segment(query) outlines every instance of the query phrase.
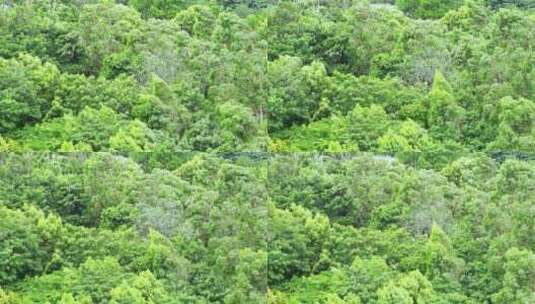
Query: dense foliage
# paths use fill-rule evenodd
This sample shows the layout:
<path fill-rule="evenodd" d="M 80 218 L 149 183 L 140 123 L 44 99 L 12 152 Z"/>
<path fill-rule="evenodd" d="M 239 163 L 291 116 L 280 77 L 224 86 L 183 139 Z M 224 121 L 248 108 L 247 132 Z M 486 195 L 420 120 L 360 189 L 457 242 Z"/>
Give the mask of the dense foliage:
<path fill-rule="evenodd" d="M 535 304 L 535 0 L 176 0 L 6 0 L 0 4 L 0 298 L 0 304 L 127 304 L 205 303 L 324 304 Z"/>
<path fill-rule="evenodd" d="M 211 303 L 224 301 L 230 303 L 258 302 L 265 297 L 267 278 L 266 228 L 267 220 L 267 192 L 265 188 L 265 167 L 255 165 L 251 162 L 188 154 L 172 155 L 178 165 L 175 169 L 151 167 L 152 161 L 143 155 L 134 156 L 130 159 L 120 155 L 68 153 L 70 154 L 44 154 L 6 155 L 2 160 L 0 191 L 1 195 L 0 284 L 8 289 L 0 298 L 5 303 L 158 303 Z"/>

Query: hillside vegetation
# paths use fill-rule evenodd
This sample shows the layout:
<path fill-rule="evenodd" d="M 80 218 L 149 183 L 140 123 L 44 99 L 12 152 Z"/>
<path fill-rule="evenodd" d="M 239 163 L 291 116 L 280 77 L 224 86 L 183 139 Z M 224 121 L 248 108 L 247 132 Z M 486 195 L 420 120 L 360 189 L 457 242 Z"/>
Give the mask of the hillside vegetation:
<path fill-rule="evenodd" d="M 5 0 L 0 6 L 0 304 L 301 304 L 535 304 L 535 0 L 40 0 Z"/>

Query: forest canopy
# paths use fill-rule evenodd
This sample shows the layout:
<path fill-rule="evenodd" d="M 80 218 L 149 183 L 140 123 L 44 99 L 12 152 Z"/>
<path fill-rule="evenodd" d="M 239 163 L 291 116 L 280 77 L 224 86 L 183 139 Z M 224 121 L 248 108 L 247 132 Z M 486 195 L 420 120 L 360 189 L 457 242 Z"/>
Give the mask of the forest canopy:
<path fill-rule="evenodd" d="M 233 304 L 535 304 L 535 0 L 5 0 L 0 5 L 0 304 L 147 304 L 210 303 Z"/>

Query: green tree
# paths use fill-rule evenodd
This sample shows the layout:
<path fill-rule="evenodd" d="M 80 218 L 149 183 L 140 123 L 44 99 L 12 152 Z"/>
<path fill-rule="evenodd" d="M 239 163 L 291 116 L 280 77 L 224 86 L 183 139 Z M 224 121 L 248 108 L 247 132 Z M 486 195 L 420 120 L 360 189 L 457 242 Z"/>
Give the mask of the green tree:
<path fill-rule="evenodd" d="M 85 56 L 84 60 L 85 68 L 84 73 L 89 74 L 98 75 L 105 61 L 115 61 L 110 56 L 116 56 L 113 54 L 126 50 L 128 46 L 140 39 L 141 33 L 139 29 L 142 23 L 140 15 L 137 11 L 129 7 L 122 5 L 117 5 L 109 1 L 106 1 L 95 4 L 84 5 L 81 9 L 79 17 L 78 26 L 73 32 L 73 34 L 79 36 L 83 43 Z M 127 59 L 129 60 L 134 59 L 134 56 Z"/>
<path fill-rule="evenodd" d="M 433 82 L 433 86 L 428 96 L 429 104 L 429 109 L 427 118 L 427 122 L 430 129 L 431 134 L 436 137 L 442 139 L 448 138 L 458 140 L 462 138 L 462 134 L 465 112 L 465 110 L 457 104 L 452 93 L 452 88 L 439 70 L 435 74 Z"/>
<path fill-rule="evenodd" d="M 510 248 L 505 255 L 506 260 L 505 269 L 505 274 L 502 289 L 497 294 L 493 295 L 493 300 L 497 303 L 528 303 L 535 300 L 535 291 L 533 287 L 533 279 L 535 276 L 535 256 L 530 250 L 521 250 L 517 248 Z"/>
<path fill-rule="evenodd" d="M 529 100 L 523 99 L 516 100 L 510 97 L 505 97 L 498 102 L 496 114 L 498 126 L 497 131 L 497 135 L 494 141 L 489 144 L 487 149 L 491 150 L 528 151 L 532 151 L 535 135 L 535 129 L 533 123 L 535 119 L 533 112 L 535 109 L 535 103 Z"/>
<path fill-rule="evenodd" d="M 492 7 L 492 8 L 497 9 L 502 7 L 511 6 L 516 6 L 522 8 L 534 8 L 535 6 L 535 2 L 531 0 L 486 0 L 486 3 Z"/>
<path fill-rule="evenodd" d="M 27 55 L 20 55 L 19 57 L 8 60 L 4 59 L 0 59 L 0 129 L 2 133 L 12 132 L 27 125 L 32 125 L 39 122 L 45 118 L 52 105 L 53 96 L 53 92 L 58 80 L 59 74 L 58 69 L 53 65 L 47 63 L 43 64 L 40 59 Z"/>
<path fill-rule="evenodd" d="M 372 151 L 377 149 L 377 141 L 381 136 L 385 134 L 389 127 L 391 121 L 381 106 L 376 105 L 372 105 L 369 107 L 362 107 L 358 104 L 348 116 L 348 130 L 350 138 L 357 143 L 361 151 Z"/>
<path fill-rule="evenodd" d="M 440 18 L 445 15 L 449 11 L 455 9 L 463 4 L 463 1 L 459 0 L 449 0 L 445 1 L 429 0 L 396 0 L 396 5 L 403 11 L 407 14 L 412 17 L 428 19 L 435 19 Z"/>
<path fill-rule="evenodd" d="M 396 283 L 392 282 L 382 288 L 378 292 L 378 303 L 382 304 L 399 303 L 415 304 L 420 303 L 432 303 L 436 300 L 438 300 L 434 293 L 431 283 L 420 273 L 418 271 L 414 271 L 400 277 Z"/>
<path fill-rule="evenodd" d="M 160 18 L 172 18 L 179 12 L 185 8 L 190 4 L 194 3 L 194 0 L 182 0 L 178 1 L 166 0 L 149 1 L 145 0 L 128 0 L 128 4 L 135 8 L 139 12 L 145 17 Z"/>
<path fill-rule="evenodd" d="M 42 274 L 46 272 L 54 255 L 56 242 L 60 242 L 63 231 L 61 220 L 57 217 L 52 215 L 46 217 L 43 212 L 30 205 L 26 205 L 22 210 L 12 210 L 1 205 L 0 210 L 3 220 L 0 227 L 3 237 L 0 242 L 1 269 L 0 274 L 0 281 L 4 286 L 23 279 Z"/>
<path fill-rule="evenodd" d="M 164 303 L 170 299 L 161 282 L 159 282 L 149 271 L 145 271 L 128 281 L 125 281 L 110 291 L 110 304 L 125 304 L 130 303 L 141 304 L 160 303 Z"/>
<path fill-rule="evenodd" d="M 381 303 L 380 297 L 378 297 L 377 291 L 385 284 L 389 282 L 393 277 L 395 273 L 386 263 L 385 260 L 379 257 L 373 257 L 369 259 L 362 259 L 358 257 L 353 262 L 350 269 L 350 279 L 353 284 L 352 289 L 354 293 L 359 295 L 359 297 L 371 303 Z"/>

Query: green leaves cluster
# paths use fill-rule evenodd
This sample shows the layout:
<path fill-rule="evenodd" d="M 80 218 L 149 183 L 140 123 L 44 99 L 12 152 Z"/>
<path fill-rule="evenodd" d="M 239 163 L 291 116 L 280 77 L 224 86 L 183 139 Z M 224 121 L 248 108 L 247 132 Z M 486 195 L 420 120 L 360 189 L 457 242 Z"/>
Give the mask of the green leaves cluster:
<path fill-rule="evenodd" d="M 255 303 L 264 304 L 398 304 L 523 304 L 535 302 L 535 163 L 535 56 L 535 2 L 531 0 L 372 0 L 155 0 L 25 1 L 2 1 L 0 11 L 0 304 L 60 303 L 65 304 Z"/>

